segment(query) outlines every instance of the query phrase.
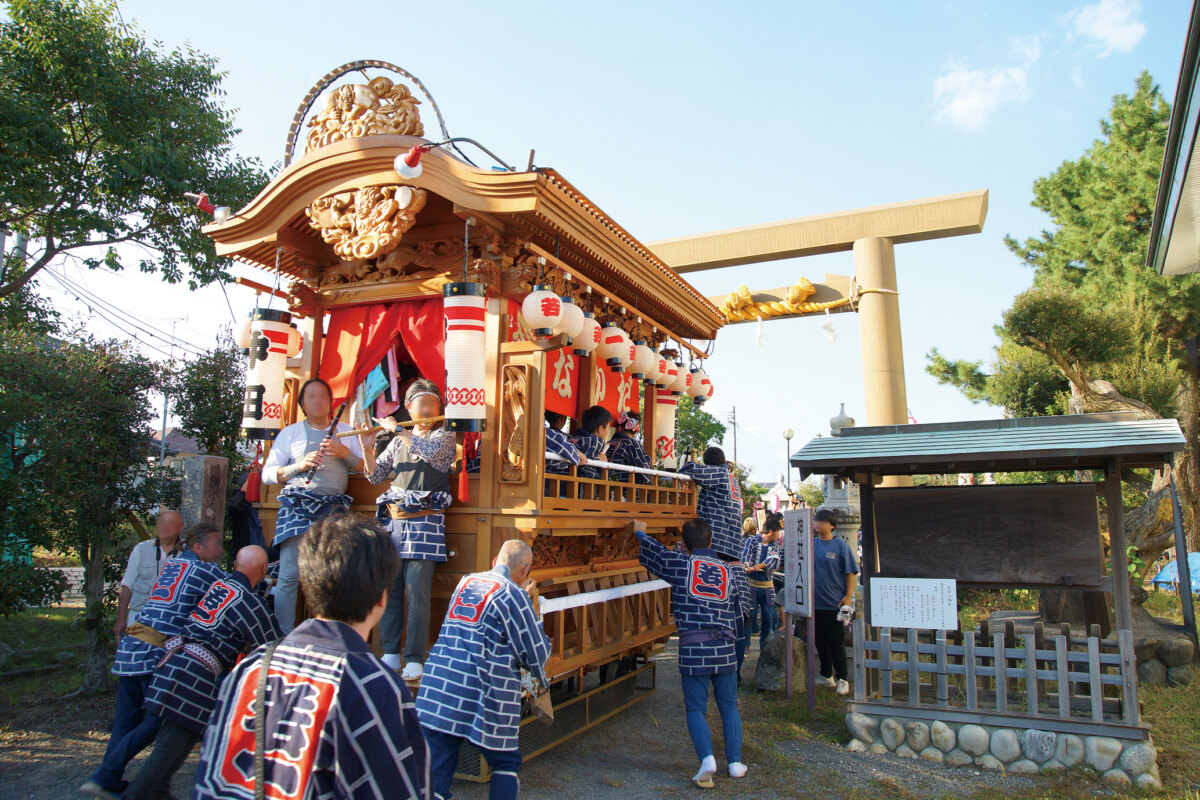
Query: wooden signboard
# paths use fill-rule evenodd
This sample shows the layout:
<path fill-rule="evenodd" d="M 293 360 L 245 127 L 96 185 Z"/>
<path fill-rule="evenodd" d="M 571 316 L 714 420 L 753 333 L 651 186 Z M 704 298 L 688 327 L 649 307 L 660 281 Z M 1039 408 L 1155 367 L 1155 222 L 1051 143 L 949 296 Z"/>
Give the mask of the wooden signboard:
<path fill-rule="evenodd" d="M 879 568 L 877 574 L 882 577 L 955 579 L 960 583 L 998 586 L 1099 588 L 1102 572 L 1096 487 L 1091 484 L 1050 484 L 877 489 L 873 494 Z"/>

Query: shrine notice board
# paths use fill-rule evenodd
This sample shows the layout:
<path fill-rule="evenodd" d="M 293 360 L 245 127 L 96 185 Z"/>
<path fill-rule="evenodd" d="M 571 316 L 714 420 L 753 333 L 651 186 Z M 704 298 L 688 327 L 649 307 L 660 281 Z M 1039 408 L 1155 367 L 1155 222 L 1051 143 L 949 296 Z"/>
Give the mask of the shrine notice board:
<path fill-rule="evenodd" d="M 876 489 L 873 504 L 879 568 L 871 571 L 880 577 L 956 579 L 957 583 L 977 586 L 1045 588 L 1061 587 L 1100 588 L 1102 572 L 1096 485 L 1088 483 L 1009 485 Z"/>

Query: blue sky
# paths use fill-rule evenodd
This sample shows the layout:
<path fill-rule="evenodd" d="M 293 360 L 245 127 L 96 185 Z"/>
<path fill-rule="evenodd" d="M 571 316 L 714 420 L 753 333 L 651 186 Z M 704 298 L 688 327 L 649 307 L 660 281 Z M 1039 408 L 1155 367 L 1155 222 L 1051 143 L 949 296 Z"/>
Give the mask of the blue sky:
<path fill-rule="evenodd" d="M 479 139 L 509 162 L 523 166 L 532 147 L 538 164 L 554 167 L 642 241 L 985 188 L 991 190 L 987 222 L 981 235 L 899 246 L 896 253 L 909 407 L 921 423 L 998 416 L 1000 410 L 971 404 L 924 373 L 925 353 L 936 345 L 949 357 L 989 358 L 1001 312 L 1032 277 L 1003 247 L 1003 235 L 1035 235 L 1048 221 L 1030 206 L 1032 182 L 1090 145 L 1115 93 L 1131 91 L 1138 72 L 1147 68 L 1172 99 L 1190 8 L 1184 0 L 1102 0 L 1092 3 L 622 3 L 421 3 L 211 2 L 203 4 L 121 2 L 122 16 L 168 47 L 187 44 L 220 60 L 228 105 L 237 109 L 238 149 L 272 164 L 280 159 L 291 116 L 311 85 L 334 66 L 360 58 L 388 59 L 418 76 L 436 98 L 451 134 Z M 769 322 L 760 348 L 752 324 L 723 329 L 708 368 L 717 386 L 709 410 L 721 418 L 738 408 L 738 455 L 764 481 L 784 470 L 783 428 L 794 428 L 796 447 L 824 430 L 840 404 L 862 421 L 863 404 L 857 319 L 838 314 L 834 344 L 821 333 L 821 319 Z M 204 346 L 231 314 L 216 286 L 194 293 L 137 274 L 105 275 L 66 265 L 66 275 L 160 328 L 179 316 L 178 335 Z M 757 290 L 854 270 L 846 253 L 694 274 L 689 278 L 705 294 L 724 294 L 744 283 Z M 49 280 L 39 282 L 44 291 L 100 334 L 115 331 Z M 254 301 L 247 289 L 229 289 L 233 310 L 240 316 Z M 428 132 L 433 113 L 423 106 Z"/>

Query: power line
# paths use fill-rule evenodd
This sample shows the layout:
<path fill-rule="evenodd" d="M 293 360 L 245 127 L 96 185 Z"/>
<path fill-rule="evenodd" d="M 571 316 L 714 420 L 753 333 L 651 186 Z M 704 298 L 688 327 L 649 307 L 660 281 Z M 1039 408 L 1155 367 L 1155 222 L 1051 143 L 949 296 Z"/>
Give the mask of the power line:
<path fill-rule="evenodd" d="M 49 275 L 57 280 L 66 290 L 75 294 L 76 299 L 86 303 L 90 306 L 98 306 L 121 320 L 124 325 L 132 327 L 153 338 L 161 339 L 164 343 L 177 345 L 183 350 L 193 355 L 201 355 L 207 352 L 206 349 L 168 333 L 139 318 L 92 293 L 52 270 L 45 270 Z"/>

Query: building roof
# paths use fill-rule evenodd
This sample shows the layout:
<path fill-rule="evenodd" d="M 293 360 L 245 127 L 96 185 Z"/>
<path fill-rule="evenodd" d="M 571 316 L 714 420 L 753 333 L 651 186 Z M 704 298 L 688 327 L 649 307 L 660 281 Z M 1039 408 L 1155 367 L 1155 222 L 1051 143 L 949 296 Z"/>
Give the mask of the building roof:
<path fill-rule="evenodd" d="M 185 455 L 192 455 L 201 454 L 203 450 L 196 440 L 179 432 L 177 428 L 167 428 L 166 449 L 168 455 L 180 454 Z M 161 440 L 161 431 L 156 430 L 151 433 L 151 450 L 157 455 Z"/>
<path fill-rule="evenodd" d="M 1113 458 L 1123 466 L 1156 466 L 1171 459 L 1173 453 L 1183 449 L 1186 442 L 1176 419 L 1139 420 L 1133 412 L 1010 419 L 966 422 L 845 428 L 839 436 L 815 438 L 794 454 L 790 462 L 800 470 L 802 478 L 815 474 L 851 475 L 856 472 L 892 475 L 993 471 L 1102 468 Z"/>
<path fill-rule="evenodd" d="M 1169 126 L 1148 248 L 1148 265 L 1162 275 L 1175 275 L 1200 272 L 1200 158 L 1195 157 L 1200 150 L 1200 24 L 1200 4 L 1193 4 Z"/>

